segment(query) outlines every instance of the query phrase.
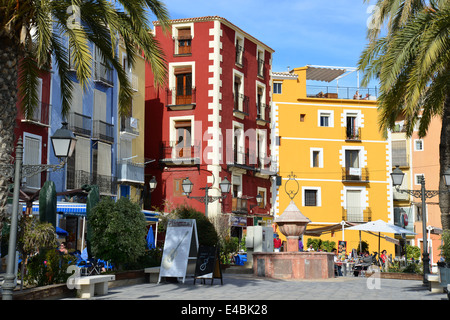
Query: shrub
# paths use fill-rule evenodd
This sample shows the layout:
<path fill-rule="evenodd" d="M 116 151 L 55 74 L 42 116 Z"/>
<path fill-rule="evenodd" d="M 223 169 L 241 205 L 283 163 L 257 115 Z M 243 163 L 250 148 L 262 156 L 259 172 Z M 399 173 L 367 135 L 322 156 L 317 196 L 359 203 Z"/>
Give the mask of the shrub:
<path fill-rule="evenodd" d="M 35 284 L 38 286 L 43 286 L 52 284 L 65 283 L 70 276 L 67 272 L 68 266 L 76 263 L 75 257 L 71 255 L 62 255 L 54 249 L 43 249 L 36 255 L 30 258 L 27 265 L 27 273 L 24 280 L 30 284 Z"/>
<path fill-rule="evenodd" d="M 105 198 L 98 203 L 93 209 L 88 219 L 92 232 L 91 242 L 93 255 L 97 258 L 105 260 L 111 260 L 120 270 L 124 267 L 126 263 L 131 264 L 136 262 L 145 254 L 146 246 L 146 238 L 147 232 L 145 218 L 138 204 L 134 203 L 127 198 L 121 198 L 116 202 L 109 198 Z"/>

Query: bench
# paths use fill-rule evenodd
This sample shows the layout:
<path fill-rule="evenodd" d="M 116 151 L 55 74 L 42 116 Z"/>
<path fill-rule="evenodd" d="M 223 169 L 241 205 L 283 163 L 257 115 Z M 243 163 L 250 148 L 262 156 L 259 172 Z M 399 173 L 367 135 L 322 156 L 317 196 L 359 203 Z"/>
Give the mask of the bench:
<path fill-rule="evenodd" d="M 444 288 L 441 285 L 440 287 L 439 279 L 439 275 L 437 274 L 426 274 L 426 278 L 429 283 L 429 290 L 433 293 L 443 293 Z"/>
<path fill-rule="evenodd" d="M 149 275 L 148 282 L 151 283 L 157 283 L 159 280 L 160 267 L 151 267 L 149 268 L 145 268 L 144 270 L 145 274 L 147 274 Z"/>
<path fill-rule="evenodd" d="M 115 281 L 115 275 L 95 275 L 93 276 L 89 276 L 81 277 L 77 278 L 76 285 L 77 283 L 77 297 L 85 299 L 88 299 L 94 296 L 95 294 L 100 295 L 106 295 L 108 292 L 108 281 Z"/>

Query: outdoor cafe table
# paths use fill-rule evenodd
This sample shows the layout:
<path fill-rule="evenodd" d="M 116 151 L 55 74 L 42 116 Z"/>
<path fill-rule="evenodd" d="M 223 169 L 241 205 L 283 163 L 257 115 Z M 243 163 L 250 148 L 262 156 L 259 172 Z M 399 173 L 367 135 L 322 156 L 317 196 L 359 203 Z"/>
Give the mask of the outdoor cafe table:
<path fill-rule="evenodd" d="M 355 262 L 351 262 L 341 261 L 343 262 L 339 262 L 336 264 L 342 266 L 342 271 L 344 276 L 347 276 L 347 272 L 348 273 L 350 274 L 352 270 L 354 265 L 355 265 Z"/>

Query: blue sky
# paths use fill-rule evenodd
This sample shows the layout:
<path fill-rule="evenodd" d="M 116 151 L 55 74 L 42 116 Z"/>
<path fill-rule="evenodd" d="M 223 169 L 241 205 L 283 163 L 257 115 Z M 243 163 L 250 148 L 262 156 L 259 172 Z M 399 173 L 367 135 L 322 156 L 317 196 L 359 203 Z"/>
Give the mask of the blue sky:
<path fill-rule="evenodd" d="M 242 29 L 275 50 L 272 65 L 273 71 L 286 71 L 288 67 L 292 68 L 304 66 L 308 64 L 314 65 L 356 67 L 360 55 L 367 43 L 366 36 L 367 22 L 370 17 L 368 10 L 370 3 L 366 3 L 362 0 L 216 0 L 163 0 L 169 11 L 171 19 L 207 16 L 221 16 Z M 339 85 L 356 86 L 356 73 L 341 80 Z"/>

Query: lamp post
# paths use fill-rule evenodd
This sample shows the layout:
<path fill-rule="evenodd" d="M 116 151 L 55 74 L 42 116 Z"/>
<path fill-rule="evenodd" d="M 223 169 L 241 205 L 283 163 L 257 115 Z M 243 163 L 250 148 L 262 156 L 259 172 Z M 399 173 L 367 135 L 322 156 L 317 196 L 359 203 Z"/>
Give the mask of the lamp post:
<path fill-rule="evenodd" d="M 257 204 L 256 205 L 252 205 L 250 206 L 250 210 L 255 207 L 257 207 L 261 205 L 263 199 L 261 195 L 259 194 L 255 197 L 256 199 Z"/>
<path fill-rule="evenodd" d="M 450 191 L 432 190 L 426 190 L 425 185 L 425 179 L 422 174 L 421 181 L 421 190 L 403 190 L 399 188 L 402 183 L 404 176 L 404 174 L 397 165 L 391 174 L 392 181 L 394 186 L 398 192 L 407 193 L 416 198 L 421 198 L 422 204 L 422 213 L 423 253 L 423 283 L 427 284 L 426 274 L 430 274 L 429 263 L 430 259 L 429 258 L 427 238 L 426 213 L 426 199 L 431 198 L 442 193 L 447 193 Z M 443 175 L 445 183 L 448 189 L 450 185 L 450 169 L 447 169 Z"/>
<path fill-rule="evenodd" d="M 61 163 L 56 165 L 43 164 L 39 165 L 23 165 L 23 143 L 21 138 L 19 138 L 16 147 L 15 160 L 15 164 L 7 165 L 0 165 L 0 175 L 9 178 L 14 178 L 13 203 L 11 217 L 11 221 L 8 252 L 8 258 L 6 274 L 4 278 L 2 300 L 12 300 L 13 291 L 15 287 L 15 267 L 16 261 L 15 257 L 17 237 L 20 183 L 22 176 L 29 177 L 50 169 L 54 171 L 62 169 L 64 166 L 68 157 L 73 153 L 76 143 L 76 138 L 72 132 L 67 129 L 67 123 L 63 122 L 62 128 L 58 129 L 51 138 L 52 143 L 55 154 L 59 159 L 62 159 Z"/>
<path fill-rule="evenodd" d="M 200 190 L 205 190 L 205 196 L 195 197 L 191 197 L 190 195 L 192 191 L 193 187 L 193 183 L 187 178 L 183 180 L 182 185 L 184 194 L 190 199 L 194 199 L 205 204 L 205 216 L 208 217 L 208 204 L 220 199 L 224 199 L 230 191 L 231 187 L 231 183 L 229 181 L 226 177 L 219 184 L 220 190 L 222 194 L 221 196 L 208 196 L 208 190 L 214 188 L 208 186 L 207 184 L 205 188 L 200 188 Z M 213 177 L 215 180 L 214 174 Z M 213 184 L 214 186 L 214 181 Z"/>

